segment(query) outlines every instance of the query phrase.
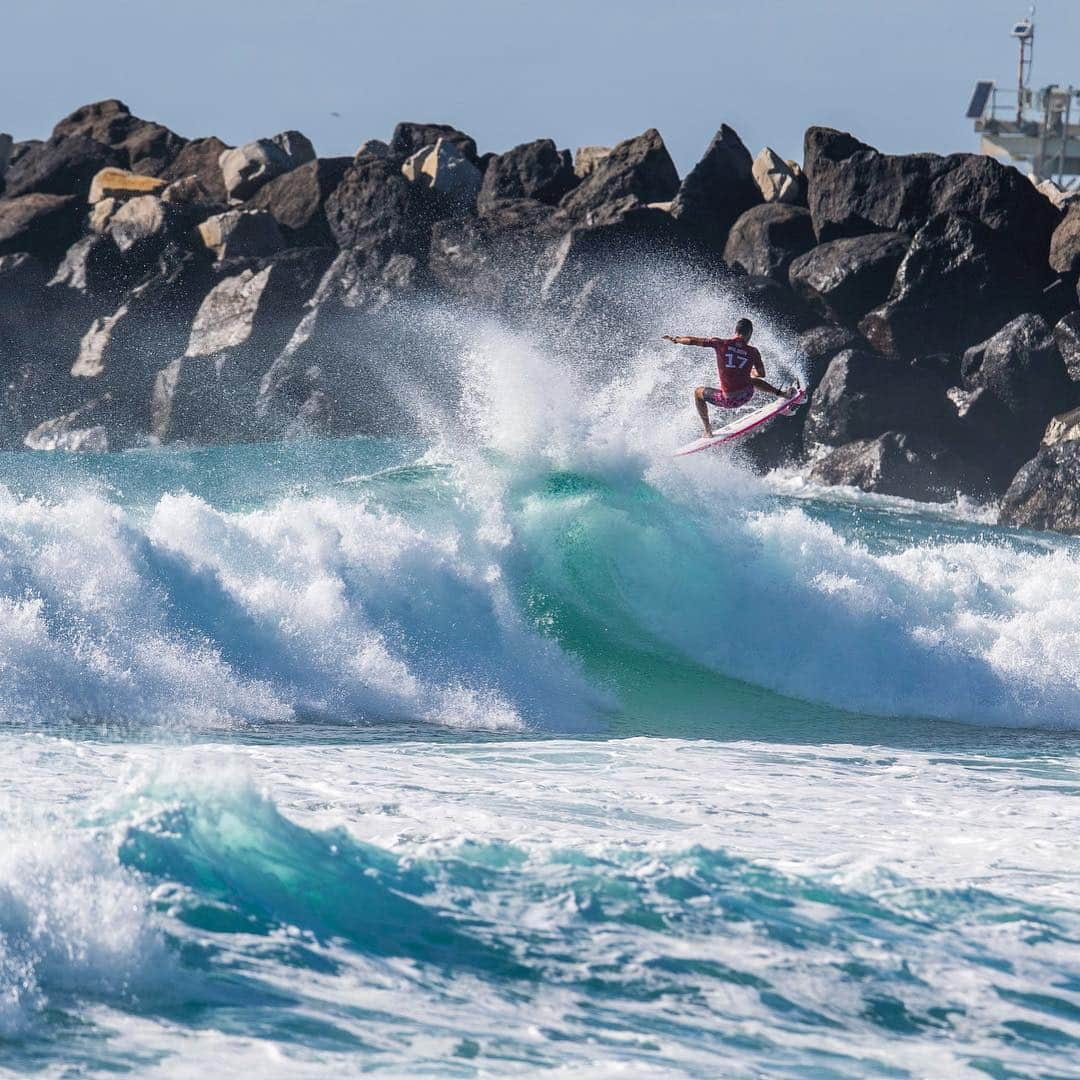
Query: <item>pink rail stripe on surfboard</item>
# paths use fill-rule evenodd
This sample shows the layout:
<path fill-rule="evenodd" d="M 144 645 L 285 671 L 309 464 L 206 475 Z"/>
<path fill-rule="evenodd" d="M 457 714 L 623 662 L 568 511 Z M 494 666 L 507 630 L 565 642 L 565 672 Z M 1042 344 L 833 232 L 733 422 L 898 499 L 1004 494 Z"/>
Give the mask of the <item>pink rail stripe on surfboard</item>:
<path fill-rule="evenodd" d="M 712 438 L 700 438 L 674 451 L 674 456 L 683 456 L 699 452 L 743 436 L 787 410 L 804 402 L 806 398 L 806 389 L 800 388 L 791 399 L 780 399 L 755 411 L 733 421 L 715 433 Z"/>

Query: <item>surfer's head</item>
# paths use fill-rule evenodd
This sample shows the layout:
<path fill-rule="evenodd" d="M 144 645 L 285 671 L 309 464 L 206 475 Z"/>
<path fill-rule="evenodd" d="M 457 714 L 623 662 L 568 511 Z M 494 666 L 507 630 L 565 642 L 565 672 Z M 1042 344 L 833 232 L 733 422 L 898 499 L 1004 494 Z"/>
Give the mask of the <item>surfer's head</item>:
<path fill-rule="evenodd" d="M 753 332 L 753 325 L 750 319 L 746 318 L 740 318 L 735 325 L 735 335 L 748 342 Z"/>

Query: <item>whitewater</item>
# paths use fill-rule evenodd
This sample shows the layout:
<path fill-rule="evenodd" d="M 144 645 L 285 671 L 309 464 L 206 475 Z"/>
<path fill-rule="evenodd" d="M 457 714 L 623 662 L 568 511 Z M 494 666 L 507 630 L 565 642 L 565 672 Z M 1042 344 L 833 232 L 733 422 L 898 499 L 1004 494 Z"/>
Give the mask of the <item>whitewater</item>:
<path fill-rule="evenodd" d="M 684 283 L 673 304 L 642 278 L 629 353 L 604 353 L 605 328 L 581 332 L 573 348 L 554 330 L 428 307 L 407 316 L 446 342 L 446 369 L 423 379 L 403 369 L 393 390 L 416 424 L 412 435 L 193 449 L 150 447 L 112 455 L 6 454 L 0 465 L 0 1068 L 8 1075 L 413 1075 L 734 1076 L 1070 1076 L 1080 1053 L 1080 863 L 1076 856 L 1080 758 L 1080 542 L 998 528 L 994 506 L 928 505 L 814 486 L 789 469 L 756 476 L 735 451 L 670 457 L 696 430 L 689 389 L 705 378 L 709 353 L 661 344 L 659 334 L 723 331 L 740 312 L 708 283 Z M 791 337 L 764 321 L 755 337 L 774 376 L 805 377 Z"/>

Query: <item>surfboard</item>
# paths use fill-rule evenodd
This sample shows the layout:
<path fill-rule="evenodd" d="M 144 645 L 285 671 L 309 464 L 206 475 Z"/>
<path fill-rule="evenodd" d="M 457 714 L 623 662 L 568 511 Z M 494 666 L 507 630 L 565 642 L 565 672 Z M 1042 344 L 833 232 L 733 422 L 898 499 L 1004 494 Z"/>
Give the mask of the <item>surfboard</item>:
<path fill-rule="evenodd" d="M 700 438 L 675 450 L 673 456 L 684 456 L 702 451 L 736 439 L 747 434 L 776 417 L 790 412 L 806 401 L 806 390 L 800 387 L 794 396 L 788 399 L 776 399 L 761 408 L 739 416 L 723 427 L 715 431 L 711 438 Z"/>

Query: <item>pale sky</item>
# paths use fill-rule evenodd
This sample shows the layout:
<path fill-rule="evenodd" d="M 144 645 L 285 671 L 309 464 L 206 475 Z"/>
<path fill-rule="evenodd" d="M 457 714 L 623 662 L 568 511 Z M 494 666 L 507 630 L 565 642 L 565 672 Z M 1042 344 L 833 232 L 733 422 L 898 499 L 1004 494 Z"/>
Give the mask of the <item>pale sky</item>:
<path fill-rule="evenodd" d="M 1008 32 L 1029 6 L 1016 0 L 713 0 L 396 0 L 168 0 L 115 0 L 105 5 L 76 0 L 8 0 L 3 13 L 4 45 L 0 76 L 0 128 L 22 138 L 47 136 L 54 122 L 82 103 L 120 96 L 137 115 L 160 121 L 187 137 L 215 134 L 233 144 L 293 127 L 309 135 L 321 155 L 350 154 L 367 137 L 388 138 L 397 120 L 450 122 L 474 135 L 483 153 L 546 135 L 562 146 L 610 144 L 651 126 L 659 127 L 682 172 L 692 165 L 722 121 L 734 126 L 753 153 L 767 143 L 787 157 L 801 157 L 802 133 L 812 123 L 841 127 L 891 152 L 976 150 L 977 141 L 963 115 L 974 83 L 980 77 L 1014 84 L 1017 50 Z M 1080 2 L 1042 0 L 1036 14 L 1035 84 L 1080 82 Z"/>

